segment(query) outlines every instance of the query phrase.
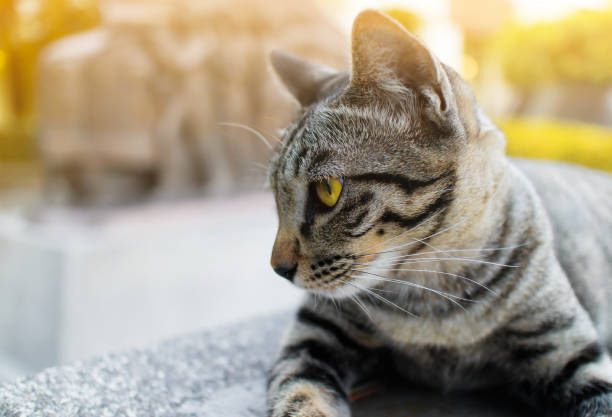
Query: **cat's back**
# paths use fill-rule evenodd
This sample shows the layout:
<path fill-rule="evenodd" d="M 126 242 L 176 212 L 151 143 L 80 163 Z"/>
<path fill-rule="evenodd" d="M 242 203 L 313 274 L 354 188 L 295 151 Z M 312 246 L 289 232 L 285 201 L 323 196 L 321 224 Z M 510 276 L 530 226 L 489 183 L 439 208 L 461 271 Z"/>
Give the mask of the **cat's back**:
<path fill-rule="evenodd" d="M 512 161 L 530 179 L 541 199 L 552 225 L 555 248 L 559 262 L 567 274 L 581 302 L 596 322 L 602 336 L 608 343 L 612 342 L 612 296 L 612 175 L 602 172 L 574 165 L 558 162 L 514 159 Z"/>

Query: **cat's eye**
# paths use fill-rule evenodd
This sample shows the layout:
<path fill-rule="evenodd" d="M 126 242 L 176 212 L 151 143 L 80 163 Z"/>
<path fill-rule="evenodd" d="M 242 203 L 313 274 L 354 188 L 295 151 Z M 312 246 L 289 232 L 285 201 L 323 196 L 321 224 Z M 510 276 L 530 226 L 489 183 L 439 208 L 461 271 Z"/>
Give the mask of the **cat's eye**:
<path fill-rule="evenodd" d="M 337 178 L 333 177 L 328 178 L 317 182 L 315 186 L 317 195 L 321 202 L 327 206 L 332 207 L 336 204 L 339 198 L 342 189 L 343 183 L 342 179 Z"/>

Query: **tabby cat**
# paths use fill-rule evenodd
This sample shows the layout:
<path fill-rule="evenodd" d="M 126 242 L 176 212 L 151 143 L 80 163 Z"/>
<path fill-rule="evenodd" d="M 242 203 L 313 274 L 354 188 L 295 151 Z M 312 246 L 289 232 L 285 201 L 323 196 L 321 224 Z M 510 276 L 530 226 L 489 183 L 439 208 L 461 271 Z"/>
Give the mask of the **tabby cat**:
<path fill-rule="evenodd" d="M 308 292 L 268 378 L 269 417 L 349 417 L 348 393 L 352 385 L 386 362 L 409 381 L 445 389 L 490 387 L 500 383 L 536 408 L 553 416 L 612 416 L 612 363 L 607 349 L 612 345 L 612 313 L 609 301 L 612 294 L 612 176 L 563 164 L 509 160 L 504 154 L 505 137 L 481 111 L 466 83 L 397 22 L 376 11 L 366 10 L 355 19 L 352 34 L 352 67 L 350 73 L 338 72 L 283 52 L 272 53 L 272 65 L 283 83 L 301 105 L 300 119 L 286 132 L 271 164 L 269 181 L 275 195 L 280 225 L 270 261 L 276 272 Z"/>

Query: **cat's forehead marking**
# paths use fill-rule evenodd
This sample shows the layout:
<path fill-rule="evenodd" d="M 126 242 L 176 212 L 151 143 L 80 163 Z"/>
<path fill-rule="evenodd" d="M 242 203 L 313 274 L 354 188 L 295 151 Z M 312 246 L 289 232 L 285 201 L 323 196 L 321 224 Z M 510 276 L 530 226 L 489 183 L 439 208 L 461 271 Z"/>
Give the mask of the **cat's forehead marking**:
<path fill-rule="evenodd" d="M 290 177 L 290 173 L 295 171 L 295 167 L 296 161 L 302 157 L 304 157 L 307 150 L 300 149 L 296 151 L 296 142 L 299 146 L 301 143 L 300 137 L 305 133 L 307 117 L 305 114 L 288 134 L 281 149 L 279 158 L 280 162 L 277 172 L 277 177 Z"/>
<path fill-rule="evenodd" d="M 277 180 L 290 182 L 297 180 L 305 183 L 331 176 L 356 175 L 362 171 L 387 169 L 397 163 L 421 163 L 431 152 L 425 148 L 437 142 L 445 134 L 428 123 L 421 110 L 414 95 L 406 95 L 401 100 L 389 101 L 375 95 L 365 97 L 352 92 L 347 95 L 336 95 L 332 98 L 315 104 L 305 110 L 301 117 L 288 134 L 279 153 L 279 166 L 277 170 Z"/>
<path fill-rule="evenodd" d="M 279 168 L 279 175 L 288 180 L 299 178 L 303 178 L 305 173 L 310 169 L 313 159 L 316 161 L 325 158 L 326 151 L 321 152 L 321 142 L 315 139 L 317 135 L 317 128 L 312 121 L 314 116 L 312 111 L 305 114 L 292 132 L 287 138 L 281 154 L 281 165 Z"/>

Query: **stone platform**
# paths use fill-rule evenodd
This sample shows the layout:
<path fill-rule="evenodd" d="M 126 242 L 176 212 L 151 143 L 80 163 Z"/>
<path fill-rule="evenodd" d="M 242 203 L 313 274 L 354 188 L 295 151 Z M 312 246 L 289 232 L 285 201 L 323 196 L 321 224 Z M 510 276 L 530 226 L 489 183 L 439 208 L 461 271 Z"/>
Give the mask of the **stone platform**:
<path fill-rule="evenodd" d="M 282 333 L 294 314 L 290 312 L 259 318 L 217 330 L 186 336 L 167 341 L 150 348 L 103 356 L 61 367 L 47 369 L 40 374 L 0 386 L 0 417 L 243 417 L 265 417 L 265 372 L 277 349 Z M 401 387 L 393 387 L 353 403 L 353 417 L 532 417 L 530 413 L 499 394 L 446 395 Z"/>
<path fill-rule="evenodd" d="M 260 192 L 233 196 L 143 205 L 103 211 L 44 210 L 34 220 L 19 212 L 0 211 L 0 382 L 35 373 L 43 369 L 113 352 L 149 346 L 163 340 L 245 320 L 253 316 L 285 310 L 298 305 L 302 292 L 274 273 L 268 263 L 276 229 L 276 217 L 272 194 Z"/>

